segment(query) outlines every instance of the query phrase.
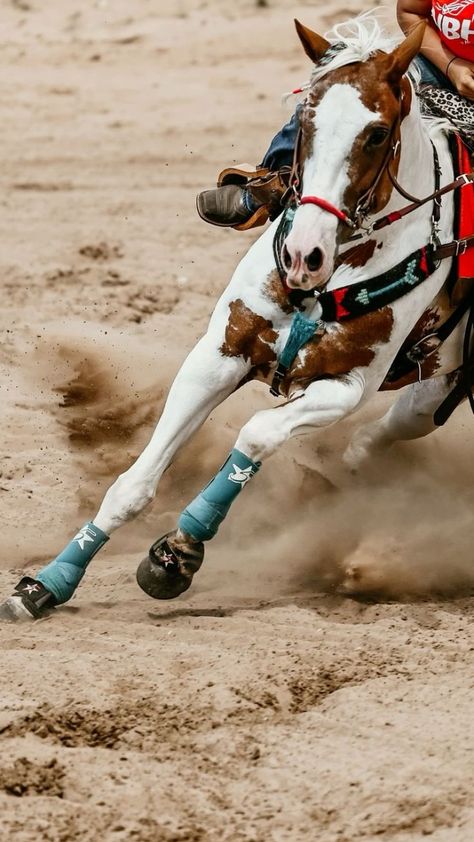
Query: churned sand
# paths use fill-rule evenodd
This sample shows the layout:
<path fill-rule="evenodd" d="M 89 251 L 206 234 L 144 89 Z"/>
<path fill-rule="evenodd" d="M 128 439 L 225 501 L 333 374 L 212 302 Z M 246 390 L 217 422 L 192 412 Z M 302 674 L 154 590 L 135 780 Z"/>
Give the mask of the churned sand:
<path fill-rule="evenodd" d="M 50 618 L 27 627 L 1 626 L 0 765 L 0 827 L 2 840 L 21 842 L 126 842 L 416 842 L 471 842 L 474 837 L 473 674 L 473 422 L 465 408 L 430 440 L 398 446 L 362 479 L 348 483 L 339 462 L 354 421 L 291 443 L 269 461 L 235 506 L 189 592 L 174 603 L 152 602 L 135 585 L 135 567 L 154 538 L 174 526 L 177 513 L 218 468 L 244 420 L 272 400 L 264 388 L 250 385 L 220 407 L 166 475 L 154 506 L 117 534 L 93 564 L 75 599 Z M 362 8 L 352 0 L 324 4 L 214 0 L 14 1 L 3 4 L 1 38 L 1 321 L 2 455 L 0 493 L 2 528 L 1 589 L 6 596 L 24 568 L 31 575 L 96 511 L 105 489 L 145 444 L 177 367 L 202 331 L 218 295 L 255 236 L 207 227 L 195 214 L 194 197 L 227 163 L 259 160 L 272 133 L 286 117 L 279 95 L 308 78 L 308 64 L 292 30 L 293 15 L 320 31 Z M 383 395 L 364 415 L 379 414 L 392 398 Z M 344 590 L 372 591 L 374 600 L 347 598 Z"/>

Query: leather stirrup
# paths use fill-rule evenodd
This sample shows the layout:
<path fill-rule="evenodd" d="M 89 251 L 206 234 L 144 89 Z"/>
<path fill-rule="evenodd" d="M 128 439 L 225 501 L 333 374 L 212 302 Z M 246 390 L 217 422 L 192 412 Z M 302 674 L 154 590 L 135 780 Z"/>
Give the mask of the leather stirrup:
<path fill-rule="evenodd" d="M 248 218 L 237 224 L 231 224 L 208 218 L 203 209 L 203 202 L 199 199 L 206 194 L 200 194 L 197 204 L 199 215 L 206 221 L 221 227 L 232 227 L 236 230 L 243 231 L 264 225 L 267 221 L 275 219 L 282 212 L 282 200 L 288 190 L 291 171 L 291 167 L 285 167 L 275 172 L 263 167 L 252 169 L 247 164 L 236 167 L 229 167 L 222 170 L 217 179 L 217 189 L 233 185 L 246 189 L 256 209 Z"/>

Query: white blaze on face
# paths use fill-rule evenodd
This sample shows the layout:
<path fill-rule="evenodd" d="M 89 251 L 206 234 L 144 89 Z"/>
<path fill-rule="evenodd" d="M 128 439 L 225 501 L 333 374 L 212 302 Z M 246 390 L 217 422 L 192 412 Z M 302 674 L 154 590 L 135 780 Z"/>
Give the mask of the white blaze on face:
<path fill-rule="evenodd" d="M 305 161 L 302 190 L 302 195 L 315 195 L 328 201 L 341 209 L 345 191 L 349 184 L 349 161 L 355 139 L 367 125 L 379 117 L 378 112 L 371 111 L 361 102 L 359 90 L 348 84 L 335 84 L 327 92 L 316 107 L 313 119 L 315 130 L 313 149 Z M 298 253 L 304 258 L 319 246 L 326 258 L 318 274 L 324 276 L 332 271 L 335 249 L 335 237 L 338 221 L 336 217 L 313 205 L 304 205 L 297 209 L 292 230 L 287 239 L 286 244 L 291 256 Z"/>
<path fill-rule="evenodd" d="M 313 120 L 315 135 L 312 155 L 305 161 L 303 190 L 304 194 L 312 194 L 313 190 L 320 196 L 330 201 L 337 206 L 341 205 L 344 193 L 349 184 L 348 168 L 350 156 L 355 139 L 367 125 L 380 115 L 370 110 L 361 102 L 359 90 L 347 84 L 337 84 L 329 89 L 316 108 Z"/>

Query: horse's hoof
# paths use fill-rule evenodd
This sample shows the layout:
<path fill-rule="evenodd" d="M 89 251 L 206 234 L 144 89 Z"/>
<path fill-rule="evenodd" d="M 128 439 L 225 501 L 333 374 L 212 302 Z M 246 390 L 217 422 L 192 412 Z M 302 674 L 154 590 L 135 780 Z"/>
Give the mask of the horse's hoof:
<path fill-rule="evenodd" d="M 200 569 L 204 556 L 204 544 L 200 542 L 193 542 L 177 537 L 177 532 L 170 532 L 159 539 L 150 547 L 149 555 L 142 560 L 137 569 L 137 581 L 142 590 L 154 599 L 174 599 L 190 587 L 194 574 Z"/>
<path fill-rule="evenodd" d="M 41 583 L 29 577 L 23 577 L 16 587 L 14 594 L 5 600 L 0 606 L 0 622 L 12 623 L 23 622 L 30 622 L 48 614 L 49 609 L 54 607 L 54 597 Z"/>

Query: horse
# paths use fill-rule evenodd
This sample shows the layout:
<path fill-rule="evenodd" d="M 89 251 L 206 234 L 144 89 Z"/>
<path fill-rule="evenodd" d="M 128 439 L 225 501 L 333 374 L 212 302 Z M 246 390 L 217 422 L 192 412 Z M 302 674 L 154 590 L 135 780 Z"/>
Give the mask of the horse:
<path fill-rule="evenodd" d="M 380 389 L 406 388 L 384 416 L 357 431 L 344 458 L 358 468 L 376 452 L 396 441 L 425 436 L 437 427 L 436 414 L 459 381 L 463 363 L 463 332 L 470 317 L 467 307 L 454 306 L 449 284 L 459 240 L 454 241 L 454 190 L 464 182 L 457 180 L 444 121 L 422 119 L 416 93 L 416 83 L 408 71 L 422 44 L 422 25 L 399 43 L 383 31 L 375 16 L 366 15 L 335 27 L 327 39 L 296 21 L 297 34 L 314 68 L 300 112 L 301 126 L 285 210 L 249 249 L 217 302 L 205 333 L 188 355 L 171 386 L 160 418 L 149 442 L 135 462 L 109 487 L 95 517 L 82 527 L 63 551 L 33 577 L 25 576 L 0 608 L 4 621 L 33 620 L 72 598 L 92 558 L 113 534 L 153 500 L 160 479 L 178 451 L 200 427 L 214 408 L 250 379 L 268 383 L 279 404 L 255 413 L 240 430 L 233 449 L 209 483 L 181 512 L 175 528 L 157 540 L 137 568 L 137 582 L 154 599 L 172 599 L 187 590 L 203 561 L 205 543 L 213 538 L 238 495 L 266 461 L 286 440 L 333 424 L 359 411 Z M 435 338 L 435 349 L 423 347 Z M 450 321 L 450 331 L 441 330 Z"/>

